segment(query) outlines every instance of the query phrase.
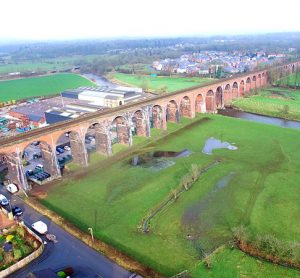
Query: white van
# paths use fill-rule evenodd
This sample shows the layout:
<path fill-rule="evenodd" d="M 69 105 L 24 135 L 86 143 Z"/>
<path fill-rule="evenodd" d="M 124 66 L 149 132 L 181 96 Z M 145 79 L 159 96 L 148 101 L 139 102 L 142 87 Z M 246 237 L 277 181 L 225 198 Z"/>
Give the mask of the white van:
<path fill-rule="evenodd" d="M 34 223 L 31 226 L 32 228 L 40 234 L 44 235 L 45 234 L 48 232 L 48 228 L 46 223 L 45 225 L 45 223 L 41 221 L 38 221 Z"/>
<path fill-rule="evenodd" d="M 8 191 L 13 194 L 17 192 L 18 192 L 18 188 L 15 184 L 11 183 L 12 184 L 8 184 L 6 187 L 7 191 Z"/>

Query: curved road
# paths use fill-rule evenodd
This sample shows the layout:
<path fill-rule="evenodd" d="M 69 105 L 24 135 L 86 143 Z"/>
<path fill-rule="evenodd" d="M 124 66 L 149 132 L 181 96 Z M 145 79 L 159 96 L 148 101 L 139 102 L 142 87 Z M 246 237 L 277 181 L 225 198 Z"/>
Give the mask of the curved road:
<path fill-rule="evenodd" d="M 29 227 L 36 221 L 41 220 L 47 224 L 49 233 L 55 235 L 58 241 L 57 243 L 53 243 L 46 240 L 45 236 L 40 237 L 44 240 L 48 242 L 42 255 L 27 266 L 19 271 L 12 274 L 8 277 L 15 278 L 25 278 L 29 272 L 49 268 L 56 270 L 66 266 L 72 266 L 76 273 L 71 277 L 86 278 L 94 278 L 98 277 L 109 278 L 122 278 L 129 277 L 131 273 L 121 267 L 112 261 L 102 255 L 68 233 L 54 223 L 48 218 L 42 215 L 27 205 L 17 196 L 13 196 L 5 190 L 3 186 L 0 185 L 0 193 L 5 195 L 9 199 L 11 199 L 12 206 L 16 205 L 23 209 L 23 219 L 26 225 Z"/>

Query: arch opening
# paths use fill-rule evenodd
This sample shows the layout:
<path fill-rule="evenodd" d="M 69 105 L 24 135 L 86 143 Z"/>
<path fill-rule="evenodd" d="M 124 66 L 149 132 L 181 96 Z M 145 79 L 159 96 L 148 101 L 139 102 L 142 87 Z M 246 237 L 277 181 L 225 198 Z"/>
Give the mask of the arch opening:
<path fill-rule="evenodd" d="M 191 106 L 191 102 L 189 97 L 188 96 L 184 96 L 180 103 L 180 115 L 184 117 L 188 117 L 188 118 L 192 116 Z"/>
<path fill-rule="evenodd" d="M 167 122 L 168 121 L 178 123 L 180 120 L 180 115 L 178 110 L 178 106 L 176 102 L 177 101 L 172 100 L 170 101 L 169 102 L 167 106 L 166 117 Z"/>
<path fill-rule="evenodd" d="M 128 122 L 123 116 L 118 116 L 112 121 L 111 128 L 111 140 L 112 144 L 118 143 L 123 144 L 130 144 L 131 132 Z"/>
<path fill-rule="evenodd" d="M 204 111 L 203 106 L 204 102 L 202 94 L 198 94 L 195 101 L 195 112 L 198 113 L 205 112 L 205 109 Z"/>
<path fill-rule="evenodd" d="M 216 108 L 219 109 L 217 108 L 222 108 L 224 104 L 223 93 L 222 87 L 218 87 L 216 91 L 215 101 L 216 103 Z"/>
<path fill-rule="evenodd" d="M 206 111 L 211 113 L 214 112 L 215 112 L 215 96 L 212 90 L 209 90 L 206 95 Z"/>
<path fill-rule="evenodd" d="M 132 119 L 132 133 L 133 135 L 142 136 L 147 136 L 147 123 L 146 118 L 142 110 L 138 110 L 133 114 Z"/>
<path fill-rule="evenodd" d="M 155 128 L 162 129 L 163 127 L 164 122 L 163 117 L 163 110 L 161 106 L 159 105 L 154 105 L 152 108 L 152 116 L 150 120 L 150 124 L 151 128 Z"/>

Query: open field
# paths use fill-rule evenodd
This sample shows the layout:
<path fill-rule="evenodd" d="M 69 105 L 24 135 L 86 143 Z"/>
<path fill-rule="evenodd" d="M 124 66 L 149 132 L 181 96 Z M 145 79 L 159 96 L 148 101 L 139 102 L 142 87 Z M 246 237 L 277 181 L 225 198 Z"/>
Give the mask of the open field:
<path fill-rule="evenodd" d="M 182 119 L 182 125 L 186 126 L 160 141 L 157 140 L 139 152 L 147 152 L 156 150 L 171 151 L 192 150 L 191 156 L 174 159 L 170 158 L 175 164 L 159 171 L 139 166 L 132 166 L 129 157 L 113 164 L 99 161 L 98 168 L 94 165 L 86 174 L 69 179 L 51 189 L 43 203 L 85 231 L 89 227 L 93 227 L 95 236 L 125 252 L 145 264 L 168 276 L 187 269 L 196 277 L 241 277 L 245 275 L 249 277 L 254 273 L 259 277 L 300 277 L 298 271 L 272 265 L 249 257 L 237 250 L 224 249 L 212 256 L 213 266 L 210 271 L 201 262 L 201 258 L 232 239 L 232 228 L 242 224 L 249 228 L 251 232 L 261 235 L 271 234 L 284 241 L 300 241 L 300 224 L 297 220 L 300 213 L 299 196 L 300 162 L 299 131 L 214 115 L 199 115 L 192 125 L 188 119 Z M 138 228 L 149 211 L 171 194 L 193 163 L 204 167 L 219 158 L 221 163 L 210 169 L 199 178 L 188 191 L 184 192 L 177 200 L 162 211 L 150 222 L 150 233 L 143 234 Z M 231 151 L 224 149 L 215 150 L 212 155 L 203 155 L 202 150 L 206 139 L 213 137 L 236 144 L 239 150 Z M 179 125 L 168 123 L 169 131 L 175 130 Z"/>
<path fill-rule="evenodd" d="M 0 102 L 4 101 L 24 99 L 32 97 L 46 96 L 53 95 L 57 94 L 66 89 L 76 88 L 82 86 L 95 86 L 94 83 L 81 76 L 76 74 L 65 73 L 63 74 L 57 74 L 39 77 L 28 78 L 20 79 L 5 81 L 0 81 Z"/>
<path fill-rule="evenodd" d="M 189 78 L 181 77 L 167 77 L 159 76 L 155 77 L 147 76 L 134 75 L 128 74 L 116 73 L 111 77 L 115 80 L 128 85 L 134 86 L 141 87 L 147 91 L 158 92 L 156 93 L 165 92 L 173 92 L 179 90 L 188 88 L 194 86 L 199 85 L 213 81 L 213 79 L 205 78 L 193 77 Z"/>
<path fill-rule="evenodd" d="M 300 90 L 295 90 L 283 88 L 269 88 L 258 91 L 258 94 L 249 97 L 237 99 L 233 101 L 233 105 L 243 110 L 243 111 L 261 114 L 288 119 L 300 120 Z"/>
<path fill-rule="evenodd" d="M 29 73 L 33 71 L 36 72 L 40 72 L 56 70 L 63 70 L 71 68 L 75 66 L 79 63 L 83 61 L 90 62 L 94 59 L 100 55 L 73 55 L 71 56 L 67 56 L 55 58 L 43 59 L 38 59 L 35 61 L 27 61 L 16 63 L 0 64 L 0 75 L 3 75 L 14 72 Z"/>
<path fill-rule="evenodd" d="M 281 79 L 277 82 L 278 85 L 289 86 L 300 86 L 300 72 L 295 72 L 297 73 L 294 73 Z"/>

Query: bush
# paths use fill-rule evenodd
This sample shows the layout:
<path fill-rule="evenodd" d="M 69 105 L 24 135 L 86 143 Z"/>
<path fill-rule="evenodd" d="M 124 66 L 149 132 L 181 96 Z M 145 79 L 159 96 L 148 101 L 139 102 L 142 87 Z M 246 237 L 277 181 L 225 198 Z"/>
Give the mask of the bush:
<path fill-rule="evenodd" d="M 67 276 L 65 272 L 61 271 L 60 271 L 57 273 L 58 277 L 62 278 L 66 278 Z"/>
<path fill-rule="evenodd" d="M 14 248 L 13 253 L 14 259 L 19 260 L 21 257 L 22 259 L 22 253 L 20 249 L 18 249 Z"/>
<path fill-rule="evenodd" d="M 232 230 L 234 241 L 236 242 L 240 241 L 247 242 L 249 237 L 246 229 L 243 225 L 239 225 L 241 226 L 236 227 L 235 226 Z"/>
<path fill-rule="evenodd" d="M 25 229 L 23 227 L 19 226 L 16 230 L 17 234 L 22 238 L 24 238 L 25 234 Z"/>

